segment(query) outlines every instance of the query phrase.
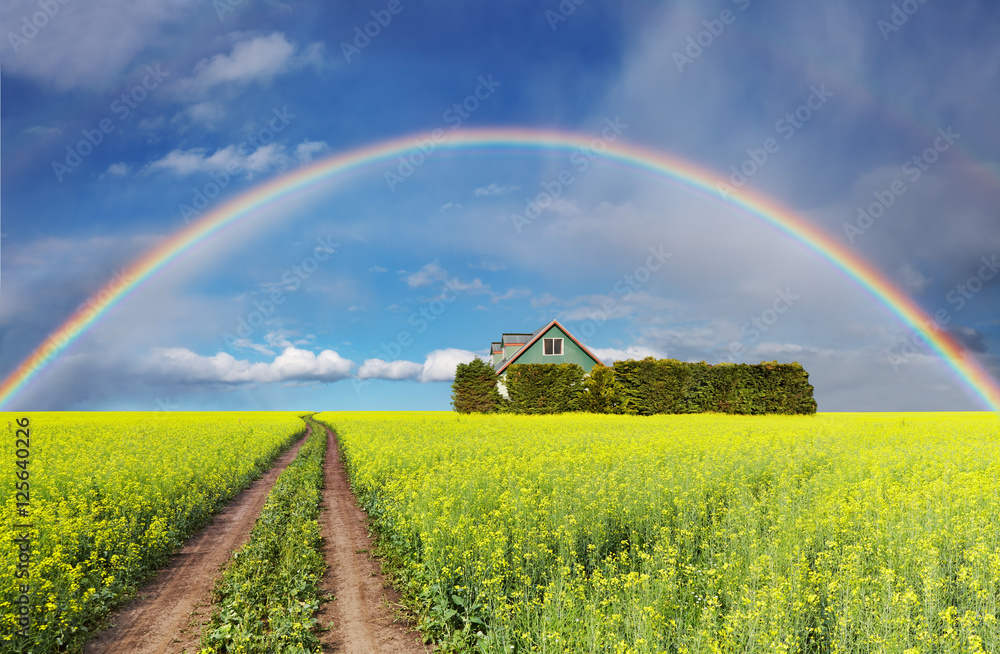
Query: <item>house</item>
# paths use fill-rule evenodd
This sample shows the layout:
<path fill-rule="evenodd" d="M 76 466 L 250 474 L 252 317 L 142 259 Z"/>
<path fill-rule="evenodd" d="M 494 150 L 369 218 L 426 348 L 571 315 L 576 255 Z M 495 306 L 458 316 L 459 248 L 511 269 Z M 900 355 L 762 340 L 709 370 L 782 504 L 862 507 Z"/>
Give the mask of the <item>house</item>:
<path fill-rule="evenodd" d="M 502 379 L 508 366 L 514 363 L 575 363 L 582 367 L 585 374 L 589 374 L 595 365 L 603 365 L 601 361 L 555 319 L 533 333 L 503 333 L 500 341 L 491 343 L 491 363 L 498 376 Z M 497 381 L 501 395 L 508 395 L 502 381 Z"/>

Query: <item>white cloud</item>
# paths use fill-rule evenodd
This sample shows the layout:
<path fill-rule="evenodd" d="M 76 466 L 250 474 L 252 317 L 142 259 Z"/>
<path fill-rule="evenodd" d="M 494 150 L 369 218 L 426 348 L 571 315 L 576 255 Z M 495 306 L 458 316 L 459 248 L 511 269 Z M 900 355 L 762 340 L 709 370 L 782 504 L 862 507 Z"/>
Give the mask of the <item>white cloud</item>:
<path fill-rule="evenodd" d="M 663 358 L 663 355 L 652 349 L 645 346 L 633 345 L 624 349 L 612 348 L 587 348 L 606 365 L 610 365 L 613 361 L 633 359 L 638 360 L 651 356 L 657 358 Z"/>
<path fill-rule="evenodd" d="M 423 365 L 416 362 L 400 360 L 390 362 L 380 359 L 367 359 L 358 370 L 357 376 L 362 379 L 408 380 L 418 378 L 423 370 Z"/>
<path fill-rule="evenodd" d="M 244 154 L 241 147 L 231 145 L 209 154 L 204 148 L 196 148 L 188 150 L 175 149 L 160 159 L 147 164 L 144 168 L 144 172 L 167 171 L 181 176 L 202 173 L 237 170 L 246 172 L 248 177 L 274 169 L 287 167 L 291 162 L 283 146 L 273 143 Z"/>
<path fill-rule="evenodd" d="M 203 4 L 194 0 L 88 0 L 84 2 L 59 2 L 50 6 L 57 11 L 33 37 L 15 47 L 9 43 L 0 49 L 0 64 L 6 73 L 14 73 L 61 90 L 84 88 L 104 88 L 113 83 L 141 50 L 158 41 L 164 26 L 186 20 L 189 9 L 204 11 Z M 40 10 L 38 2 L 0 2 L 0 25 L 19 29 L 24 18 L 29 19 Z"/>
<path fill-rule="evenodd" d="M 189 107 L 182 113 L 187 116 L 192 122 L 209 125 L 213 125 L 223 119 L 226 114 L 226 110 L 223 105 L 213 102 L 200 102 Z"/>
<path fill-rule="evenodd" d="M 261 36 L 237 43 L 228 54 L 218 54 L 210 58 L 201 60 L 195 67 L 192 76 L 178 81 L 175 89 L 181 93 L 202 93 L 222 84 L 242 84 L 256 81 L 263 83 L 269 82 L 276 76 L 307 63 L 312 63 L 316 55 L 316 50 L 313 46 L 307 49 L 307 55 L 305 59 L 295 57 L 296 47 L 280 31 L 266 36 Z"/>
<path fill-rule="evenodd" d="M 457 364 L 470 362 L 477 356 L 474 352 L 453 348 L 431 351 L 423 363 L 402 360 L 390 361 L 379 359 L 367 359 L 359 370 L 357 376 L 363 379 L 408 380 L 415 380 L 423 382 L 453 381 Z"/>
<path fill-rule="evenodd" d="M 427 264 L 416 272 L 408 275 L 405 280 L 410 289 L 423 286 L 446 279 L 446 274 L 443 268 L 435 261 Z"/>
<path fill-rule="evenodd" d="M 750 354 L 762 357 L 786 357 L 792 355 L 800 354 L 807 352 L 814 355 L 820 351 L 815 348 L 810 348 L 792 343 L 759 343 L 750 350 Z"/>
<path fill-rule="evenodd" d="M 512 288 L 501 295 L 491 294 L 491 302 L 496 303 L 502 301 L 523 298 L 531 295 L 531 290 L 524 288 Z"/>
<path fill-rule="evenodd" d="M 309 162 L 317 155 L 325 153 L 330 150 L 328 144 L 324 141 L 304 141 L 295 148 L 294 154 L 295 158 L 301 162 Z"/>
<path fill-rule="evenodd" d="M 387 270 L 387 269 L 383 267 L 376 265 L 370 268 L 369 267 L 369 272 L 383 273 L 388 271 Z"/>
<path fill-rule="evenodd" d="M 499 185 L 495 183 L 492 183 L 485 187 L 476 188 L 474 192 L 476 196 L 482 197 L 484 196 L 488 197 L 491 196 L 506 195 L 519 189 L 519 186 L 509 185 Z"/>
<path fill-rule="evenodd" d="M 435 350 L 428 354 L 418 380 L 422 382 L 443 381 L 453 381 L 458 364 L 471 362 L 476 356 L 475 352 L 453 348 L 448 348 L 441 350 Z"/>
<path fill-rule="evenodd" d="M 349 377 L 354 363 L 331 350 L 324 350 L 317 355 L 313 352 L 292 347 L 288 347 L 270 363 L 238 360 L 224 351 L 210 357 L 199 355 L 185 348 L 173 348 L 158 348 L 142 362 L 146 371 L 177 382 L 239 384 L 305 381 L 333 382 Z"/>
<path fill-rule="evenodd" d="M 114 176 L 124 176 L 128 175 L 129 171 L 129 166 L 125 163 L 121 162 L 119 163 L 115 163 L 110 165 L 107 170 L 107 173 Z"/>
<path fill-rule="evenodd" d="M 232 342 L 232 346 L 236 348 L 252 350 L 268 356 L 274 356 L 276 352 L 263 345 L 256 343 L 250 339 L 237 339 Z"/>

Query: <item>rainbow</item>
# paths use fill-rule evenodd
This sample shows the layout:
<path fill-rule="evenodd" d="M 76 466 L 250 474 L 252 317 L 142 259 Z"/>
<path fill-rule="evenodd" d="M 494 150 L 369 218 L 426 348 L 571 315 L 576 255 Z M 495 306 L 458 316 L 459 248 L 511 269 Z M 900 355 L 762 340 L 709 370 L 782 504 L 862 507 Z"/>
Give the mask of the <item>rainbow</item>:
<path fill-rule="evenodd" d="M 102 316 L 178 256 L 226 227 L 256 212 L 266 210 L 318 186 L 322 182 L 405 156 L 415 163 L 436 152 L 486 148 L 492 150 L 519 149 L 534 151 L 574 152 L 583 149 L 594 153 L 601 146 L 599 158 L 679 183 L 698 192 L 720 200 L 719 176 L 669 154 L 614 140 L 566 132 L 521 128 L 491 128 L 423 133 L 396 138 L 336 154 L 270 180 L 222 204 L 150 250 L 77 310 L 67 321 L 55 330 L 0 384 L 0 408 Z M 937 352 L 967 386 L 992 410 L 1000 413 L 1000 385 L 950 334 L 936 327 L 936 321 L 873 266 L 826 233 L 774 201 L 744 188 L 728 197 L 728 202 L 792 238 L 835 266 L 907 324 Z"/>

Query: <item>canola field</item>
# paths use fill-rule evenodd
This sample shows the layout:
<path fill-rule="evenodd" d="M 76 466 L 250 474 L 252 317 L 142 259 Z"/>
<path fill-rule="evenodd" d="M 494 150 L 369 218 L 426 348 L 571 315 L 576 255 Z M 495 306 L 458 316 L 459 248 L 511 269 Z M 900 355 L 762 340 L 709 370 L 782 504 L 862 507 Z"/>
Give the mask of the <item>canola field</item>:
<path fill-rule="evenodd" d="M 337 431 L 355 492 L 380 533 L 379 547 L 420 618 L 420 627 L 444 644 L 443 651 L 670 653 L 880 652 L 910 654 L 1000 652 L 1000 418 L 994 414 L 829 414 L 761 417 L 704 415 L 636 417 L 608 415 L 492 416 L 443 413 L 336 413 L 316 416 Z"/>
<path fill-rule="evenodd" d="M 130 592 L 229 499 L 255 479 L 306 427 L 297 412 L 185 413 L 57 413 L 0 414 L 7 427 L 0 487 L 4 493 L 0 511 L 0 652 L 44 652 L 77 651 L 97 621 Z M 24 615 L 31 617 L 27 637 L 18 637 Z"/>

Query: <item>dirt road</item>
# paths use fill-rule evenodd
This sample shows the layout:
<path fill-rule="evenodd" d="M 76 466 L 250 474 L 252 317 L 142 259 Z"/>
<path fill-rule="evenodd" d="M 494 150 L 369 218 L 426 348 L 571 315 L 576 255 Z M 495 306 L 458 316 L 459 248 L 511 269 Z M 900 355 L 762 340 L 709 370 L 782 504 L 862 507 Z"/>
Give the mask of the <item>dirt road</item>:
<path fill-rule="evenodd" d="M 323 580 L 324 590 L 335 595 L 335 600 L 325 604 L 318 617 L 323 625 L 333 623 L 334 628 L 322 635 L 324 651 L 348 654 L 418 654 L 432 651 L 422 644 L 421 637 L 398 617 L 393 607 L 400 597 L 386 582 L 381 573 L 380 565 L 371 555 L 372 542 L 368 535 L 366 515 L 357 505 L 340 458 L 335 435 L 327 428 L 328 444 L 325 466 L 324 506 L 320 516 L 321 532 L 325 542 L 325 554 L 328 570 Z"/>
<path fill-rule="evenodd" d="M 297 454 L 306 438 L 303 438 L 278 459 L 264 475 L 235 497 L 214 519 L 210 524 L 194 535 L 149 584 L 141 589 L 134 598 L 110 617 L 110 626 L 85 645 L 84 654 L 163 654 L 196 653 L 200 648 L 201 626 L 211 618 L 211 592 L 220 570 L 231 554 L 247 542 L 251 530 L 278 476 Z"/>

